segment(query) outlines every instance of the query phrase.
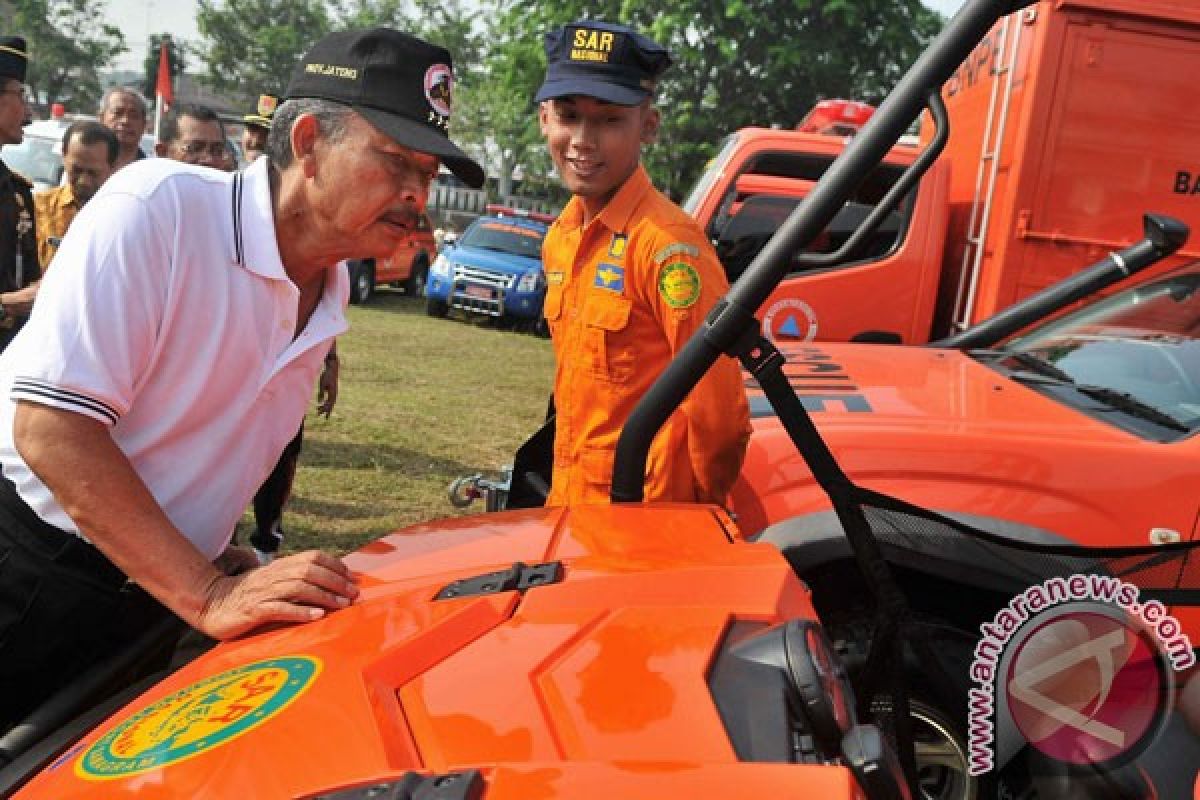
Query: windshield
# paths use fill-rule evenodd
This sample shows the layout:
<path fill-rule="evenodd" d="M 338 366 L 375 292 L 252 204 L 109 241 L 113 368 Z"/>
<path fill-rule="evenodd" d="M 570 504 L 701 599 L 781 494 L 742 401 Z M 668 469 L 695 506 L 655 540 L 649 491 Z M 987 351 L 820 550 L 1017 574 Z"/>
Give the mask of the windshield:
<path fill-rule="evenodd" d="M 1179 423 L 1179 430 L 1194 431 L 1200 424 L 1200 276 L 1200 261 L 1173 271 L 1163 278 L 1126 290 L 1045 325 L 1008 343 L 1001 351 L 1010 357 L 1012 369 L 1039 372 L 1043 379 L 1078 385 L 1079 392 L 1056 395 L 1065 399 L 1075 393 L 1081 405 L 1111 400 L 1114 395 L 1127 395 L 1134 403 L 1108 403 L 1125 406 L 1116 410 L 1153 423 L 1152 411 L 1169 416 L 1157 424 L 1170 426 L 1171 418 Z"/>
<path fill-rule="evenodd" d="M 58 186 L 63 170 L 62 156 L 56 152 L 58 141 L 26 134 L 22 144 L 4 146 L 0 153 L 6 165 L 13 171 L 21 174 L 34 183 L 48 187 Z"/>
<path fill-rule="evenodd" d="M 696 210 L 703 199 L 709 192 L 713 184 L 718 180 L 737 144 L 738 138 L 736 134 L 730 134 L 725 138 L 717 155 L 709 161 L 705 169 L 691 190 L 682 206 L 683 210 L 690 215 L 695 216 Z"/>
<path fill-rule="evenodd" d="M 471 226 L 459 241 L 458 245 L 492 250 L 540 260 L 542 240 L 545 232 L 534 229 L 496 221 L 485 221 Z"/>

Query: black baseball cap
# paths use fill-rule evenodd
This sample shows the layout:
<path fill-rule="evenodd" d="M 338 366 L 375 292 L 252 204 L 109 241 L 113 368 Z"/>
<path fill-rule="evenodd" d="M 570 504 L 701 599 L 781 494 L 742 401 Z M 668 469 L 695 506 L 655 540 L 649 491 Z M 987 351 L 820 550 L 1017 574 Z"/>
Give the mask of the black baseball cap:
<path fill-rule="evenodd" d="M 0 36 L 0 78 L 10 78 L 22 83 L 25 83 L 28 58 L 26 42 L 24 38 L 17 36 Z"/>
<path fill-rule="evenodd" d="M 544 35 L 544 43 L 548 64 L 545 81 L 535 96 L 535 102 L 572 95 L 590 96 L 609 103 L 630 106 L 638 104 L 653 93 L 658 79 L 672 62 L 665 48 L 626 26 L 598 21 L 578 21 Z"/>
<path fill-rule="evenodd" d="M 482 167 L 449 140 L 447 131 L 451 110 L 453 76 L 451 56 L 447 50 L 393 29 L 381 27 L 372 29 L 336 32 L 323 37 L 303 57 L 294 70 L 284 99 L 308 97 L 327 99 L 348 105 L 399 144 L 417 151 L 438 156 L 454 174 L 470 186 L 477 188 L 483 185 L 485 177 Z"/>

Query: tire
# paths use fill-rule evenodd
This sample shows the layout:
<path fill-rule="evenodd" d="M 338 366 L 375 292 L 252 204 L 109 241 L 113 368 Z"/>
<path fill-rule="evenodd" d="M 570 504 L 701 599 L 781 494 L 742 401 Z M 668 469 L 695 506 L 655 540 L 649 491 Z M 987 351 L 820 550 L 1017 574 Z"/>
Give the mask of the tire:
<path fill-rule="evenodd" d="M 422 253 L 417 256 L 414 260 L 410 274 L 403 284 L 404 291 L 410 297 L 419 297 L 424 296 L 429 267 L 428 257 Z"/>
<path fill-rule="evenodd" d="M 374 264 L 372 260 L 355 261 L 350 272 L 350 304 L 362 305 L 369 301 L 374 292 Z"/>
<path fill-rule="evenodd" d="M 539 338 L 545 339 L 549 339 L 551 335 L 548 323 L 543 316 L 539 316 L 533 327 L 533 334 Z"/>
<path fill-rule="evenodd" d="M 907 652 L 905 670 L 909 677 L 909 706 L 912 719 L 916 761 L 920 793 L 916 800 L 998 800 L 1019 795 L 1005 785 L 1013 776 L 1004 778 L 994 773 L 976 777 L 968 774 L 969 760 L 966 699 L 969 682 L 969 668 L 974 641 L 973 634 L 943 621 L 921 615 L 916 623 L 926 630 L 927 641 L 941 659 L 941 670 L 919 662 L 913 652 Z M 864 664 L 869 645 L 871 623 L 865 612 L 849 613 L 827 624 L 828 632 L 847 667 L 856 691 L 862 691 L 855 677 Z M 878 693 L 870 702 L 871 721 L 888 731 L 892 705 L 890 696 Z M 952 681 L 955 686 L 945 686 L 944 679 Z M 847 609 L 855 604 L 847 601 Z"/>
<path fill-rule="evenodd" d="M 448 305 L 443 301 L 432 298 L 427 298 L 425 307 L 428 316 L 438 318 L 445 318 L 448 313 Z"/>

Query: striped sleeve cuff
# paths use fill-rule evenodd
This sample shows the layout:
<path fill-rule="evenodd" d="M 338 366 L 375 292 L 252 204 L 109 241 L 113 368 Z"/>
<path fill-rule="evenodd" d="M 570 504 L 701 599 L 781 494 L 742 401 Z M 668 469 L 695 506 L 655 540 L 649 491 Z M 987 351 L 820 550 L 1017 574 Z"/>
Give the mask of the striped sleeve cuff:
<path fill-rule="evenodd" d="M 95 398 L 42 381 L 29 378 L 14 378 L 9 396 L 14 400 L 23 400 L 80 413 L 111 425 L 115 424 L 120 417 L 119 412 L 108 404 Z"/>

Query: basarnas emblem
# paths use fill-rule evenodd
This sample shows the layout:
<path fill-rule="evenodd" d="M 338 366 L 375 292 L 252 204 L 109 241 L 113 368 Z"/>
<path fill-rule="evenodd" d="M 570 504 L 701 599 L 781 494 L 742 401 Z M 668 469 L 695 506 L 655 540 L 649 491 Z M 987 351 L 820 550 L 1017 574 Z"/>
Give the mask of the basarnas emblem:
<path fill-rule="evenodd" d="M 624 289 L 624 269 L 617 265 L 606 263 L 601 263 L 597 268 L 595 276 L 594 286 L 603 289 L 617 293 L 623 293 Z"/>
<path fill-rule="evenodd" d="M 449 117 L 451 113 L 453 81 L 453 75 L 451 67 L 445 64 L 434 64 L 427 69 L 424 79 L 424 88 L 426 97 L 432 108 L 443 117 Z"/>
<path fill-rule="evenodd" d="M 278 103 L 278 99 L 273 96 L 264 94 L 259 96 L 257 106 L 257 114 L 263 117 L 270 118 L 275 113 Z"/>

